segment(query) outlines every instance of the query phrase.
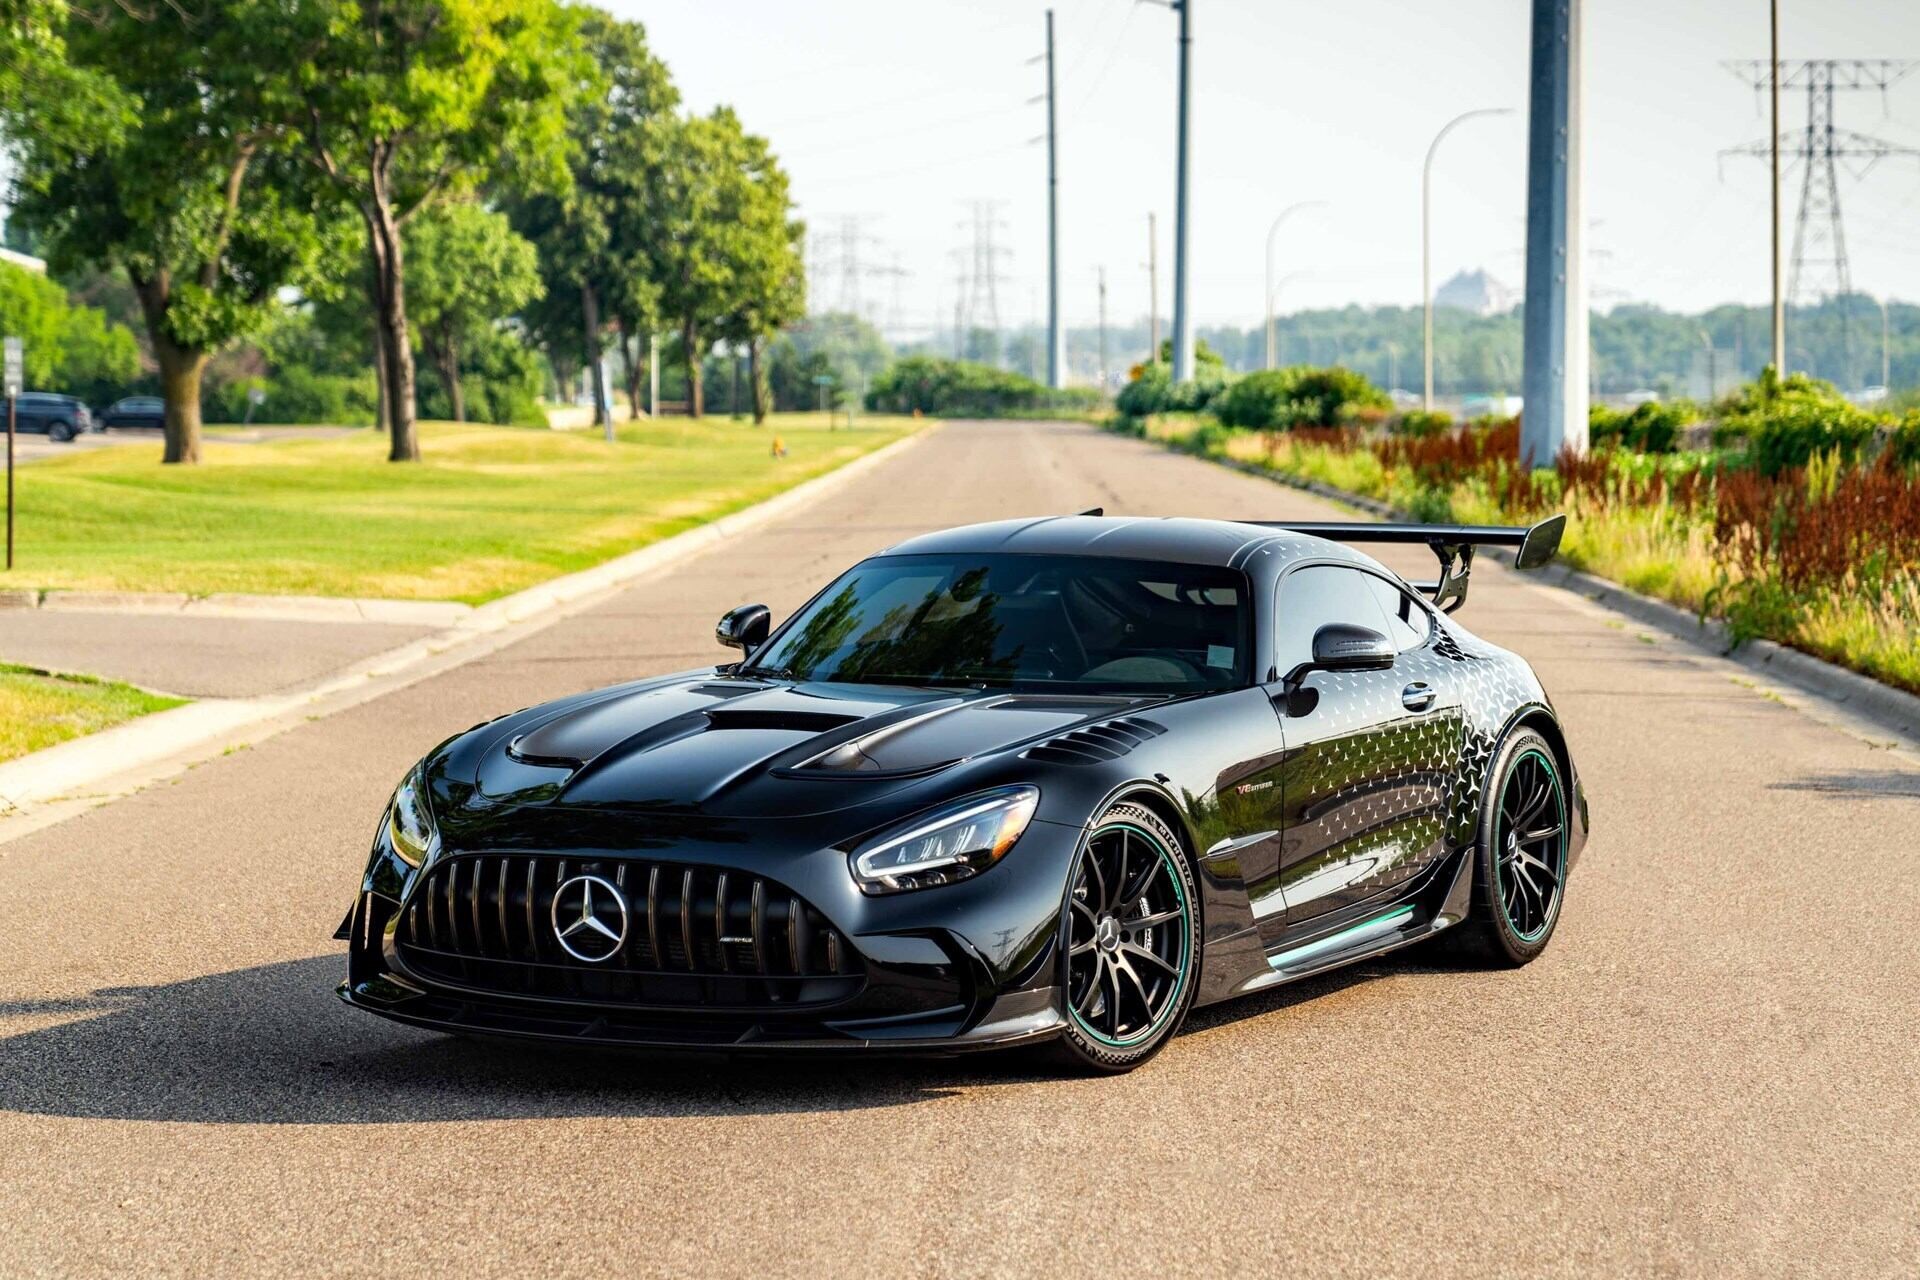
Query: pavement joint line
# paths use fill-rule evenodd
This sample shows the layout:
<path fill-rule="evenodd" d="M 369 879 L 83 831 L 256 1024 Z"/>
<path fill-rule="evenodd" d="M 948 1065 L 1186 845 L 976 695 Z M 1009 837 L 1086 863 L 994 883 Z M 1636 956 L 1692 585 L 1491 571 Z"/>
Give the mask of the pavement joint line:
<path fill-rule="evenodd" d="M 1737 644 L 1723 620 L 1702 618 L 1680 607 L 1563 564 L 1519 576 L 1535 588 L 1565 592 L 1612 613 L 1655 628 L 1714 657 L 1769 677 L 1786 705 L 1879 748 L 1896 747 L 1907 757 L 1920 762 L 1920 697 L 1771 640 L 1751 639 Z M 1407 520 L 1409 515 L 1383 502 L 1232 459 L 1205 458 L 1215 464 L 1308 493 L 1382 519 Z M 1479 554 L 1512 568 L 1513 553 L 1499 548 L 1483 548 Z M 1828 704 L 1816 710 L 1811 698 Z"/>
<path fill-rule="evenodd" d="M 609 598 L 624 588 L 820 500 L 933 435 L 943 425 L 937 419 L 913 433 L 762 501 L 577 573 L 558 578 L 470 610 L 454 626 L 359 661 L 302 689 L 247 698 L 201 699 L 0 764 L 0 845 L 170 778 L 241 743 L 255 745 L 288 729 L 350 708 L 497 651 Z"/>

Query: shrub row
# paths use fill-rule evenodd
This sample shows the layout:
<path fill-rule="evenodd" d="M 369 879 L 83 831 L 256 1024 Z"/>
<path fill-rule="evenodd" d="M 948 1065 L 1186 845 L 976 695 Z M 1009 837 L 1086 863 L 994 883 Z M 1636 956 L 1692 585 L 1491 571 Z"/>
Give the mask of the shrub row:
<path fill-rule="evenodd" d="M 1054 390 L 1020 374 L 976 363 L 925 356 L 909 356 L 876 374 L 863 402 L 869 411 L 893 413 L 919 413 L 932 416 L 993 417 L 1050 411 L 1085 412 L 1095 409 L 1101 401 L 1097 389 L 1083 387 Z"/>

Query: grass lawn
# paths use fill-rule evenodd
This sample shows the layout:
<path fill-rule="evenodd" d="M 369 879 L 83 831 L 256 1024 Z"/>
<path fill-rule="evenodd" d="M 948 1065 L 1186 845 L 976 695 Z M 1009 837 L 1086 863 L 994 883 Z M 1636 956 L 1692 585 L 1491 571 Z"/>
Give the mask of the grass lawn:
<path fill-rule="evenodd" d="M 388 464 L 385 437 L 370 429 L 331 439 L 292 439 L 259 444 L 224 442 L 210 433 L 200 467 L 162 467 L 156 443 L 92 450 L 20 468 L 17 568 L 0 576 L 2 587 L 244 592 L 450 600 L 479 603 L 585 567 L 759 501 L 912 432 L 924 423 L 869 415 L 830 431 L 823 415 L 777 415 L 761 428 L 723 416 L 624 423 L 610 446 L 599 432 L 422 423 L 423 464 Z M 787 457 L 771 457 L 774 436 L 786 443 Z"/>
<path fill-rule="evenodd" d="M 0 663 L 0 763 L 137 717 L 183 704 L 187 700 L 155 694 L 131 686 L 80 676 L 57 676 L 24 666 Z"/>

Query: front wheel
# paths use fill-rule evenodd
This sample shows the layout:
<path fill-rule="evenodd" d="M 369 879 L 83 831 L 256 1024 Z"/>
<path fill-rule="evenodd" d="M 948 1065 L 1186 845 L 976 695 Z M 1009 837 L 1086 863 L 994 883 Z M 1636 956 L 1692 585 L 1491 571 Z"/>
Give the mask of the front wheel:
<path fill-rule="evenodd" d="M 1114 805 L 1092 825 L 1072 872 L 1061 927 L 1061 981 L 1066 1029 L 1054 1046 L 1056 1057 L 1075 1070 L 1097 1073 L 1127 1072 L 1153 1056 L 1177 1030 L 1193 1000 L 1199 953 L 1199 917 L 1195 880 L 1179 837 L 1151 809 L 1125 802 Z"/>

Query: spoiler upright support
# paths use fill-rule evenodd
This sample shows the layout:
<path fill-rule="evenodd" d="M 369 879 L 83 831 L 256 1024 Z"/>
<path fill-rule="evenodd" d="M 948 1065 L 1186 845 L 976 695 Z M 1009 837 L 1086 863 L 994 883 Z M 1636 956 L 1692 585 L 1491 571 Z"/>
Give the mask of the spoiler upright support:
<path fill-rule="evenodd" d="M 1515 567 L 1524 571 L 1546 565 L 1557 552 L 1566 524 L 1565 514 L 1557 514 L 1530 526 L 1493 526 L 1268 521 L 1254 522 L 1265 526 L 1342 542 L 1363 543 L 1426 544 L 1439 560 L 1439 576 L 1435 581 L 1412 584 L 1428 594 L 1435 607 L 1450 613 L 1465 601 L 1474 553 L 1478 545 L 1515 547 Z"/>

